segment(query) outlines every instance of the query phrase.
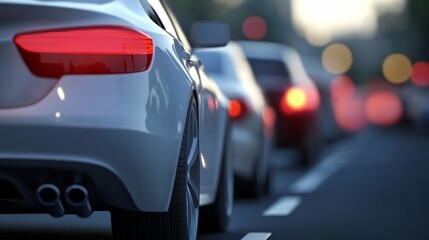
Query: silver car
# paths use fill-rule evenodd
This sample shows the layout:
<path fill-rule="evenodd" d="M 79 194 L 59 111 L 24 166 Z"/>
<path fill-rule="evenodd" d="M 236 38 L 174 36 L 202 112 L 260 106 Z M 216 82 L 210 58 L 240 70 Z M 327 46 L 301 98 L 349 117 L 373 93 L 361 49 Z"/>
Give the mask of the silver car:
<path fill-rule="evenodd" d="M 231 141 L 234 154 L 234 171 L 237 178 L 236 187 L 237 192 L 242 195 L 253 196 L 260 196 L 268 185 L 268 174 L 269 166 L 268 161 L 275 119 L 275 113 L 266 103 L 263 93 L 256 81 L 250 66 L 240 46 L 234 42 L 230 42 L 226 47 L 218 48 L 204 48 L 195 50 L 195 53 L 203 63 L 204 69 L 218 84 L 221 89 L 230 100 L 229 109 L 229 113 L 232 120 L 232 128 Z"/>
<path fill-rule="evenodd" d="M 228 102 L 215 83 L 204 75 L 171 11 L 166 4 L 157 0 L 64 0 L 60 1 L 24 0 L 0 0 L 0 119 L 0 187 L 1 213 L 46 212 L 58 217 L 68 213 L 87 218 L 92 211 L 107 210 L 111 212 L 114 239 L 196 239 L 200 204 L 224 213 L 218 216 L 199 216 L 224 225 L 231 210 L 231 175 L 228 170 L 228 146 L 223 142 L 227 138 Z M 228 40 L 227 28 L 219 23 L 200 23 L 195 26 L 195 43 L 204 46 L 224 46 Z M 204 31 L 217 34 L 209 38 Z"/>

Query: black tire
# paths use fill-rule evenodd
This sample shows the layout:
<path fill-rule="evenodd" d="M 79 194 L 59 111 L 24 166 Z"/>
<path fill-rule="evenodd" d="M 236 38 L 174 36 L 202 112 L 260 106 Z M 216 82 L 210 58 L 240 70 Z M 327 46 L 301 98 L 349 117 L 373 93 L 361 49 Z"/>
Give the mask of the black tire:
<path fill-rule="evenodd" d="M 199 230 L 202 232 L 223 232 L 227 230 L 228 226 L 232 213 L 233 202 L 234 186 L 234 176 L 232 164 L 232 156 L 230 148 L 229 138 L 229 128 L 224 142 L 224 146 L 222 163 L 221 170 L 215 202 L 207 206 L 201 207 L 200 212 Z"/>
<path fill-rule="evenodd" d="M 168 212 L 152 212 L 154 213 L 132 211 L 124 209 L 115 209 L 111 210 L 112 231 L 114 240 L 135 240 L 139 239 L 158 240 L 183 240 L 196 239 L 199 207 L 199 190 L 200 170 L 198 124 L 198 120 L 197 105 L 195 99 L 192 99 L 189 110 L 184 130 L 174 185 L 171 202 Z M 188 219 L 189 211 L 196 210 L 196 217 L 195 221 Z M 192 184 L 194 189 L 189 189 Z M 188 168 L 188 161 L 190 163 Z M 190 177 L 187 177 L 188 173 Z"/>

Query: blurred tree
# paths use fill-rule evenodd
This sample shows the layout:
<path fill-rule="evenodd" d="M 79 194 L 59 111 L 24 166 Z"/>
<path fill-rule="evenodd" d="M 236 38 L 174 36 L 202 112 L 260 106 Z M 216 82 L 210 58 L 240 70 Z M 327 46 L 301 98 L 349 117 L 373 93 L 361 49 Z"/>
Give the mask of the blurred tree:
<path fill-rule="evenodd" d="M 409 17 L 410 21 L 409 28 L 410 37 L 414 37 L 417 41 L 417 47 L 418 51 L 414 53 L 416 60 L 424 60 L 429 61 L 429 31 L 427 31 L 429 28 L 429 1 L 425 0 L 408 0 L 408 9 Z"/>

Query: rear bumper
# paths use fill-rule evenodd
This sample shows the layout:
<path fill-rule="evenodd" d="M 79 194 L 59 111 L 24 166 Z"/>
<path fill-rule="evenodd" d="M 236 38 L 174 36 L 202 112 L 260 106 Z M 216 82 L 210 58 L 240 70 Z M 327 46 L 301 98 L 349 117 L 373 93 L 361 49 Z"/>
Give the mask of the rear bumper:
<path fill-rule="evenodd" d="M 278 118 L 277 118 L 275 134 L 276 140 L 276 147 L 282 147 L 289 148 L 300 149 L 304 148 L 308 142 L 308 138 L 312 136 L 312 134 L 318 134 L 315 132 L 316 118 L 317 114 L 314 112 L 307 112 L 293 115 L 287 115 L 287 116 L 282 113 L 278 113 Z"/>
<path fill-rule="evenodd" d="M 6 180 L 13 183 L 27 203 L 27 207 L 34 207 L 36 185 L 50 181 L 63 189 L 72 183 L 89 182 L 92 204 L 102 209 L 113 207 L 152 212 L 162 212 L 168 210 L 170 202 L 187 110 L 192 92 L 192 87 L 184 88 L 180 78 L 165 83 L 166 79 L 148 78 L 147 73 L 99 76 L 64 76 L 53 90 L 39 102 L 30 106 L 0 110 L 0 180 Z M 177 90 L 170 93 L 164 92 L 165 88 L 159 88 L 159 83 Z M 59 96 L 58 91 L 61 87 L 64 96 Z"/>
<path fill-rule="evenodd" d="M 241 177 L 245 179 L 252 179 L 255 174 L 255 168 L 257 165 L 257 161 L 261 160 L 263 137 L 259 128 L 250 128 L 247 126 L 242 126 L 233 124 L 231 137 L 232 139 L 231 144 L 233 145 L 234 163 L 234 169 L 235 175 Z M 261 134 L 256 134 L 259 132 Z"/>
<path fill-rule="evenodd" d="M 138 209 L 128 190 L 121 180 L 112 170 L 102 166 L 86 162 L 81 162 L 76 159 L 52 158 L 46 157 L 42 159 L 37 159 L 33 155 L 31 159 L 25 158 L 17 159 L 16 156 L 9 158 L 3 155 L 0 161 L 0 186 L 7 191 L 0 194 L 3 198 L 0 205 L 0 213 L 14 213 L 43 212 L 45 211 L 36 200 L 36 189 L 41 185 L 45 183 L 54 183 L 63 194 L 66 188 L 73 184 L 79 184 L 85 186 L 90 194 L 90 200 L 93 210 L 107 210 L 114 205 L 136 210 Z"/>
<path fill-rule="evenodd" d="M 112 206 L 135 210 L 156 211 L 164 211 L 168 208 L 177 159 L 162 153 L 154 153 L 155 149 L 148 147 L 155 144 L 169 148 L 174 144 L 171 140 L 152 136 L 136 131 L 40 127 L 11 126 L 5 127 L 1 126 L 0 146 L 0 179 L 6 180 L 14 185 L 29 208 L 37 207 L 35 196 L 37 187 L 44 183 L 55 183 L 63 191 L 68 186 L 74 184 L 82 184 L 88 188 L 94 208 L 105 210 Z"/>

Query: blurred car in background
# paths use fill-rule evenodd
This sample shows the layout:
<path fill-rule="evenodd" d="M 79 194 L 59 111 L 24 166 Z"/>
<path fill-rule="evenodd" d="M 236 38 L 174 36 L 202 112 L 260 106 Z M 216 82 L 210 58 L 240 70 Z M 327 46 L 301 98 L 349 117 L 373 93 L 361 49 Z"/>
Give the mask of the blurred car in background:
<path fill-rule="evenodd" d="M 300 152 L 299 163 L 304 166 L 310 164 L 316 157 L 318 153 L 320 142 L 319 131 L 317 121 L 319 106 L 319 94 L 316 86 L 312 80 L 308 77 L 298 52 L 294 49 L 278 43 L 247 41 L 240 41 L 239 43 L 242 47 L 259 84 L 263 90 L 268 103 L 274 108 L 277 115 L 277 119 L 275 131 L 276 146 L 294 148 Z"/>
<path fill-rule="evenodd" d="M 411 84 L 403 87 L 402 88 L 398 95 L 400 96 L 404 109 L 404 114 L 403 118 L 406 124 L 413 128 L 416 132 L 425 133 L 429 133 L 429 87 L 425 86 L 415 86 Z"/>
<path fill-rule="evenodd" d="M 0 213 L 49 213 L 57 218 L 70 213 L 86 218 L 94 211 L 111 211 L 113 239 L 196 239 L 199 217 L 210 221 L 209 229 L 225 230 L 231 212 L 233 171 L 229 164 L 229 148 L 225 143 L 228 133 L 228 101 L 213 80 L 204 76 L 181 29 L 167 5 L 160 0 L 113 0 L 106 4 L 96 4 L 92 1 L 53 1 L 0 1 L 0 15 L 2 19 L 0 35 L 0 132 Z M 228 27 L 219 23 L 200 23 L 195 26 L 195 46 L 223 46 L 229 41 Z M 199 216 L 200 204 L 214 210 L 217 214 Z"/>
<path fill-rule="evenodd" d="M 197 49 L 195 53 L 202 62 L 205 72 L 215 80 L 223 92 L 229 99 L 229 114 L 232 121 L 232 131 L 230 144 L 233 144 L 234 171 L 237 178 L 236 192 L 247 195 L 259 196 L 265 191 L 269 184 L 269 153 L 271 149 L 272 137 L 275 118 L 274 111 L 267 105 L 262 91 L 256 81 L 248 62 L 242 50 L 238 44 L 231 42 L 224 48 Z"/>
<path fill-rule="evenodd" d="M 419 106 L 414 112 L 413 119 L 413 123 L 414 129 L 418 132 L 424 133 L 425 134 L 429 133 L 429 94 L 425 94 L 427 95 L 421 97 L 419 100 Z"/>
<path fill-rule="evenodd" d="M 318 90 L 320 98 L 320 103 L 318 121 L 318 125 L 320 137 L 324 142 L 327 142 L 337 140 L 344 135 L 344 133 L 336 121 L 334 111 L 334 107 L 332 102 L 333 98 L 331 90 L 335 80 L 336 76 L 326 71 L 322 64 L 320 57 L 306 56 L 301 56 L 305 69 L 308 75 L 314 82 Z"/>

